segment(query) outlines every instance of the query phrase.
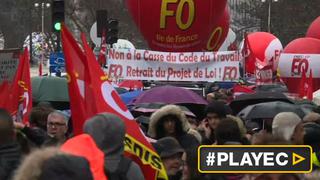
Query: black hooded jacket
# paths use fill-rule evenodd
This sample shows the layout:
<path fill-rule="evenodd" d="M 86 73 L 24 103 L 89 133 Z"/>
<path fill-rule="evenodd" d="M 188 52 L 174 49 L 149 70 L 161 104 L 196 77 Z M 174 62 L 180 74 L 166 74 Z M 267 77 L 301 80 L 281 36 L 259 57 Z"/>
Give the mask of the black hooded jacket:
<path fill-rule="evenodd" d="M 201 135 L 196 131 L 191 129 L 187 119 L 185 115 L 181 109 L 178 106 L 174 105 L 169 105 L 165 106 L 153 113 L 150 119 L 148 134 L 151 138 L 158 139 L 165 137 L 160 133 L 164 131 L 163 126 L 161 123 L 163 123 L 163 117 L 170 115 L 176 116 L 178 120 L 177 122 L 176 129 L 176 136 L 174 137 L 184 149 L 192 148 L 197 147 L 200 145 L 201 139 Z"/>
<path fill-rule="evenodd" d="M 9 144 L 0 145 L 0 179 L 2 180 L 6 180 L 11 179 L 12 176 L 14 171 L 15 171 L 20 164 L 21 156 L 21 151 L 19 145 L 16 143 L 7 143 Z"/>
<path fill-rule="evenodd" d="M 124 153 L 124 142 L 126 130 L 125 125 L 122 119 L 115 115 L 108 113 L 102 113 L 104 114 L 99 114 L 93 117 L 86 122 L 84 126 L 84 132 L 90 135 L 94 140 L 99 148 L 104 152 L 105 156 L 105 167 L 108 172 L 116 172 Z M 132 161 L 127 171 L 126 178 L 130 180 L 143 180 L 144 178 L 143 174 L 140 168 L 136 163 Z"/>

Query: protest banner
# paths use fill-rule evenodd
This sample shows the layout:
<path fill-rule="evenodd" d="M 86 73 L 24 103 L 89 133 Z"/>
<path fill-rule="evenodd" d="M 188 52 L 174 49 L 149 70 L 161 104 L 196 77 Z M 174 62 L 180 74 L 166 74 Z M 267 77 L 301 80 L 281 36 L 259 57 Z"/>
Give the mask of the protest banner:
<path fill-rule="evenodd" d="M 18 67 L 19 61 L 19 59 L 20 49 L 11 49 L 7 50 L 0 50 L 0 84 L 4 81 L 12 82 L 14 78 Z"/>
<path fill-rule="evenodd" d="M 239 62 L 241 57 L 238 51 L 214 52 L 191 52 L 183 53 L 161 52 L 145 50 L 117 50 L 111 49 L 108 54 L 108 77 L 112 79 L 117 78 L 123 79 L 140 80 L 174 81 L 206 81 L 210 82 L 219 81 L 230 81 L 237 80 L 239 76 Z"/>

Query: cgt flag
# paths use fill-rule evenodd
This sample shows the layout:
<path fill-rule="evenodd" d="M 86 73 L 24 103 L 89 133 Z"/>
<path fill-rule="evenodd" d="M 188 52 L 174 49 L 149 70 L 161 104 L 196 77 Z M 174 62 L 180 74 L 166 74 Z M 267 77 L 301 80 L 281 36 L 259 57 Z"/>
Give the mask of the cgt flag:
<path fill-rule="evenodd" d="M 29 54 L 26 48 L 23 53 L 24 54 L 20 54 L 18 67 L 13 80 L 12 83 L 8 81 L 4 81 L 0 86 L 0 99 L 1 97 L 0 107 L 5 108 L 12 116 L 15 121 L 22 122 L 26 124 L 30 123 L 28 118 L 32 107 L 32 94 L 30 77 L 30 73 Z"/>
<path fill-rule="evenodd" d="M 123 119 L 126 125 L 127 133 L 126 131 L 125 146 L 126 154 L 139 164 L 144 173 L 145 179 L 157 179 L 155 178 L 168 179 L 163 165 L 161 162 L 160 158 L 146 138 L 143 134 L 138 125 L 134 120 L 132 114 L 128 110 L 111 84 L 110 84 L 95 58 L 93 53 L 87 43 L 84 35 L 82 35 L 84 53 L 79 47 L 69 31 L 63 25 L 62 32 L 62 40 L 66 63 L 66 68 L 69 78 L 68 82 L 72 117 L 73 117 L 74 133 L 78 134 L 82 133 L 82 127 L 85 120 L 99 113 L 105 112 L 114 113 Z"/>
<path fill-rule="evenodd" d="M 17 115 L 18 121 L 21 119 L 24 124 L 28 124 L 29 122 L 29 114 L 32 108 L 32 93 L 30 75 L 30 66 L 29 53 L 27 48 L 25 48 L 23 53 L 20 57 L 20 62 L 17 74 L 17 78 L 15 81 L 15 88 L 16 88 L 13 92 L 17 94 L 19 98 L 17 102 L 18 106 L 18 112 L 21 112 L 20 116 L 19 114 Z"/>

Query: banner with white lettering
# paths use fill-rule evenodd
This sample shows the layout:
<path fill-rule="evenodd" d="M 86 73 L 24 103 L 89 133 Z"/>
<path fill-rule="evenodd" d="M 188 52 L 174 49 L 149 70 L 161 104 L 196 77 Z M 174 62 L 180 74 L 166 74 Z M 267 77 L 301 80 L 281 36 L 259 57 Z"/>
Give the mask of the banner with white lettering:
<path fill-rule="evenodd" d="M 117 50 L 111 49 L 108 53 L 108 74 L 109 78 L 114 79 L 146 80 L 171 81 L 206 81 L 210 82 L 219 81 L 231 81 L 239 79 L 239 63 L 241 56 L 238 51 L 214 52 L 182 52 L 184 53 L 161 52 L 145 50 Z"/>

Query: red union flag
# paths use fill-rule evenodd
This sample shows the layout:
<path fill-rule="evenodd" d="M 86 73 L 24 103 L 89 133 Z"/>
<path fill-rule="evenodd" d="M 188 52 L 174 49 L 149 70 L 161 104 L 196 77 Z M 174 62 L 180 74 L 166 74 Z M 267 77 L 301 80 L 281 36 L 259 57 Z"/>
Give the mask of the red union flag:
<path fill-rule="evenodd" d="M 64 26 L 62 29 L 62 40 L 64 53 L 66 61 L 66 69 L 68 74 L 69 80 L 68 82 L 72 117 L 73 117 L 74 133 L 78 134 L 82 133 L 82 127 L 85 120 L 99 113 L 106 112 L 112 113 L 117 115 L 123 119 L 126 125 L 126 129 L 125 148 L 126 154 L 138 163 L 143 171 L 145 179 L 155 179 L 157 178 L 168 179 L 163 165 L 161 162 L 160 158 L 146 138 L 143 134 L 138 125 L 133 119 L 133 117 L 126 107 L 113 87 L 110 83 L 97 62 L 93 53 L 86 41 L 84 35 L 82 35 L 84 53 L 79 47 L 69 31 Z"/>
<path fill-rule="evenodd" d="M 8 111 L 12 116 L 15 121 L 22 122 L 26 124 L 28 123 L 28 116 L 30 111 L 32 107 L 32 97 L 30 77 L 29 52 L 26 48 L 23 53 L 19 55 L 18 66 L 11 80 L 10 76 L 8 72 L 5 73 L 1 72 L 1 79 L 3 80 L 0 86 L 0 97 L 1 99 L 0 106 Z M 14 66 L 12 62 L 7 61 L 6 65 L 11 64 L 10 66 L 2 67 L 0 68 L 5 70 L 3 71 L 9 71 Z"/>
<path fill-rule="evenodd" d="M 312 70 L 311 68 L 310 73 L 308 80 L 308 84 L 307 95 L 307 99 L 311 101 L 313 100 L 313 94 L 314 90 L 313 85 L 313 75 Z"/>
<path fill-rule="evenodd" d="M 308 84 L 306 76 L 306 72 L 304 68 L 302 71 L 302 75 L 300 80 L 300 84 L 299 88 L 300 86 L 299 97 L 301 98 L 305 97 L 307 94 Z"/>
<path fill-rule="evenodd" d="M 17 94 L 19 98 L 18 101 L 18 112 L 21 112 L 21 115 L 17 114 L 17 120 L 21 121 L 20 120 L 19 118 L 21 118 L 22 122 L 25 124 L 29 123 L 29 114 L 32 108 L 32 92 L 31 88 L 30 71 L 29 53 L 26 47 L 22 55 L 20 55 L 20 63 L 17 74 L 17 77 L 15 81 L 15 85 L 16 91 L 13 92 Z"/>

